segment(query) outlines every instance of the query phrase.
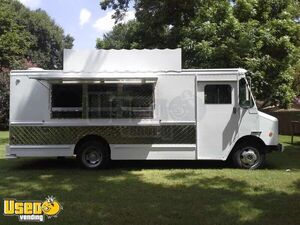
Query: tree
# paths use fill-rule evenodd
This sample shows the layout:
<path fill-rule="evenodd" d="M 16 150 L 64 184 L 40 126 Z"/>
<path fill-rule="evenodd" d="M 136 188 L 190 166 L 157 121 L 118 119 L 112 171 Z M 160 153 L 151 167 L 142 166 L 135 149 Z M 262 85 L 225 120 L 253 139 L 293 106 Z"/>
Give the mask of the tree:
<path fill-rule="evenodd" d="M 9 110 L 9 76 L 7 72 L 0 72 L 0 128 L 5 128 L 5 130 L 8 126 Z"/>
<path fill-rule="evenodd" d="M 25 54 L 28 50 L 30 45 L 30 33 L 24 29 L 24 26 L 18 24 L 15 18 L 18 16 L 16 12 L 11 10 L 9 6 L 8 1 L 2 1 L 0 4 L 0 71 L 10 68 L 20 60 Z"/>
<path fill-rule="evenodd" d="M 63 29 L 59 26 L 48 16 L 46 12 L 40 9 L 32 11 L 27 8 L 18 1 L 14 0 L 2 0 L 0 3 L 0 37 L 6 38 L 5 41 L 1 41 L 0 51 L 7 49 L 0 57 L 7 57 L 6 61 L 2 58 L 0 58 L 1 63 L 6 63 L 5 68 L 11 68 L 11 63 L 14 62 L 16 57 L 20 57 L 17 59 L 23 62 L 14 65 L 14 69 L 21 68 L 24 60 L 25 59 L 33 64 L 46 69 L 51 69 L 62 68 L 62 56 L 64 48 L 72 48 L 73 44 L 74 38 L 69 35 L 65 35 Z"/>
<path fill-rule="evenodd" d="M 296 65 L 299 60 L 300 32 L 299 18 L 300 12 L 300 5 L 298 0 L 238 0 L 234 1 L 222 0 L 218 1 L 208 0 L 177 1 L 173 0 L 141 0 L 133 1 L 137 19 L 129 24 L 118 25 L 101 40 L 97 40 L 97 48 L 107 46 L 111 47 L 144 48 L 172 48 L 181 47 L 183 51 L 183 67 L 194 68 L 240 67 L 248 68 L 252 77 L 254 92 L 257 99 L 269 103 L 283 107 L 289 106 L 295 94 L 295 89 L 292 84 L 297 72 Z M 121 20 L 129 5 L 130 0 L 108 0 L 100 2 L 103 9 L 112 8 L 116 11 L 114 15 L 116 21 Z M 125 40 L 123 37 L 131 37 Z"/>
<path fill-rule="evenodd" d="M 64 37 L 63 42 L 63 48 L 66 49 L 72 49 L 74 45 L 73 44 L 73 43 L 75 39 L 69 34 L 68 34 Z"/>
<path fill-rule="evenodd" d="M 6 127 L 8 123 L 9 105 L 9 77 L 8 73 L 10 68 L 18 65 L 28 50 L 30 45 L 30 33 L 24 29 L 24 27 L 17 23 L 15 19 L 17 16 L 17 12 L 11 10 L 9 5 L 9 1 L 1 1 L 0 4 L 0 127 Z"/>
<path fill-rule="evenodd" d="M 47 69 L 62 69 L 62 64 L 63 48 L 72 48 L 74 39 L 69 35 L 65 35 L 63 29 L 57 25 L 55 23 L 47 14 L 45 11 L 39 9 L 35 11 L 32 11 L 27 8 L 18 1 L 14 0 L 1 0 L 0 3 L 0 126 L 7 125 L 8 121 L 9 89 L 9 71 L 12 69 L 25 69 L 31 66 L 38 66 Z"/>
<path fill-rule="evenodd" d="M 114 26 L 114 31 L 106 34 L 104 34 L 104 38 L 103 40 L 99 38 L 96 41 L 96 48 L 101 49 L 109 49 L 113 48 L 118 49 L 123 49 L 141 48 L 142 39 L 141 34 L 138 34 L 139 30 L 140 30 L 139 23 L 135 21 L 129 21 L 128 23 L 124 24 L 118 24 Z"/>
<path fill-rule="evenodd" d="M 18 13 L 19 17 L 17 19 L 19 23 L 25 27 L 27 31 L 31 34 L 31 40 L 32 40 L 29 51 L 27 53 L 26 57 L 35 64 L 45 69 L 62 69 L 62 60 L 63 50 L 66 41 L 71 43 L 66 43 L 70 48 L 74 39 L 69 35 L 65 37 L 63 29 L 60 26 L 56 25 L 54 21 L 48 16 L 46 12 L 40 9 L 35 11 L 31 11 L 25 7 L 21 6 L 16 1 L 12 6 Z"/>

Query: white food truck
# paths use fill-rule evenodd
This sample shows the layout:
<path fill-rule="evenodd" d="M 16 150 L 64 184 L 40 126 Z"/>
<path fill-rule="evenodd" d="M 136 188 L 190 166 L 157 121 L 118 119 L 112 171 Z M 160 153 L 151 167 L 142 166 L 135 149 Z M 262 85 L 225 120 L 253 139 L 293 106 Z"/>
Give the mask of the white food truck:
<path fill-rule="evenodd" d="M 251 169 L 259 168 L 263 165 L 266 153 L 273 151 L 282 151 L 282 145 L 278 143 L 278 122 L 276 118 L 258 111 L 245 75 L 246 69 L 181 69 L 181 49 L 145 50 L 65 50 L 63 71 L 52 71 L 36 68 L 12 71 L 10 79 L 10 135 L 7 150 L 7 158 L 28 157 L 67 157 L 76 156 L 79 162 L 86 168 L 105 168 L 111 160 L 223 160 L 232 159 L 237 167 Z"/>

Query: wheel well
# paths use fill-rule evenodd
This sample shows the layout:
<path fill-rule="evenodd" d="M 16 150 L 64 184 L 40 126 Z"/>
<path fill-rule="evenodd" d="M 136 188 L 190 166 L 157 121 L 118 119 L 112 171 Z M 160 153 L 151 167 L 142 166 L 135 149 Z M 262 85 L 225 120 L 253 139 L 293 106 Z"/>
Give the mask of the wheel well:
<path fill-rule="evenodd" d="M 265 147 L 266 147 L 265 143 L 258 137 L 251 135 L 247 135 L 242 137 L 237 141 L 232 149 L 232 150 L 229 155 L 228 158 L 237 150 L 239 146 L 242 146 L 247 144 L 251 144 L 259 147 L 259 149 L 265 153 L 266 151 Z"/>
<path fill-rule="evenodd" d="M 79 150 L 81 145 L 86 142 L 89 141 L 98 141 L 104 144 L 105 144 L 105 145 L 109 151 L 109 155 L 111 151 L 110 148 L 109 143 L 102 137 L 98 135 L 88 135 L 86 136 L 85 136 L 78 141 L 75 146 L 74 151 L 75 156 Z"/>

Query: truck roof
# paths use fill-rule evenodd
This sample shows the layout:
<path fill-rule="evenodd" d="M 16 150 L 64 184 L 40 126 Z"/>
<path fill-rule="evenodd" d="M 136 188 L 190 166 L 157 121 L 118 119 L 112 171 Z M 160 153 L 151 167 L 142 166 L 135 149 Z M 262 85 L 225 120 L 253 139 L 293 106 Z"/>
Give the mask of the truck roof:
<path fill-rule="evenodd" d="M 79 80 L 88 79 L 134 78 L 144 78 L 157 77 L 163 75 L 190 75 L 219 76 L 228 75 L 235 76 L 245 74 L 246 70 L 239 68 L 202 69 L 181 69 L 181 48 L 177 49 L 135 49 L 129 50 L 125 49 L 117 50 L 64 50 L 63 70 L 44 70 L 40 68 L 31 68 L 27 70 L 15 70 L 11 71 L 11 75 L 23 76 L 28 76 L 29 78 L 41 80 L 64 79 Z"/>
<path fill-rule="evenodd" d="M 11 71 L 11 76 L 26 76 L 31 79 L 44 80 L 68 80 L 72 81 L 93 80 L 104 80 L 127 79 L 138 79 L 155 80 L 162 76 L 197 76 L 197 80 L 237 80 L 241 76 L 245 76 L 246 70 L 239 68 L 234 69 L 190 69 L 178 71 L 158 71 L 154 72 L 126 71 L 102 72 L 67 72 L 60 70 L 17 70 Z"/>

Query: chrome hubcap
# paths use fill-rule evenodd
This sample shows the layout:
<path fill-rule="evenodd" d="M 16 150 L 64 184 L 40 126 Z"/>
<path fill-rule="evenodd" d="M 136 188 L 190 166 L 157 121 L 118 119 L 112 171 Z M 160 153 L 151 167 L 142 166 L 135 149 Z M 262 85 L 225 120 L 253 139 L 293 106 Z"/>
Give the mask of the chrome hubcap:
<path fill-rule="evenodd" d="M 257 150 L 251 149 L 246 149 L 242 151 L 240 157 L 241 162 L 245 165 L 250 166 L 256 165 L 254 164 L 257 163 L 259 158 L 259 154 Z"/>
<path fill-rule="evenodd" d="M 89 166 L 93 166 L 91 167 L 97 166 L 101 163 L 102 159 L 102 154 L 97 151 L 96 149 L 92 148 L 86 150 L 84 155 L 83 156 L 85 163 Z"/>

